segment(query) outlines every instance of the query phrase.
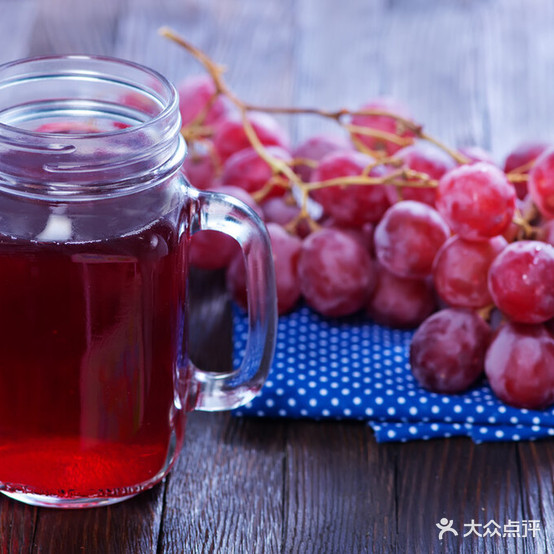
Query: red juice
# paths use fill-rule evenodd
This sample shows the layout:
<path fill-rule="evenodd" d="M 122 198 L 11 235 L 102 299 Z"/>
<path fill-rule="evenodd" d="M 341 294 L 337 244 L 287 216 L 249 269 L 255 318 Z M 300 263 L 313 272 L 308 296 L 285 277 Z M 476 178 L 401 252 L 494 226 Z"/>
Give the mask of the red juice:
<path fill-rule="evenodd" d="M 184 324 L 185 262 L 182 244 L 175 227 L 164 220 L 138 232 L 114 239 L 77 243 L 40 242 L 0 237 L 0 490 L 70 498 L 83 497 L 117 497 L 135 493 L 168 469 L 182 444 L 187 382 L 178 369 L 182 364 L 181 342 Z"/>

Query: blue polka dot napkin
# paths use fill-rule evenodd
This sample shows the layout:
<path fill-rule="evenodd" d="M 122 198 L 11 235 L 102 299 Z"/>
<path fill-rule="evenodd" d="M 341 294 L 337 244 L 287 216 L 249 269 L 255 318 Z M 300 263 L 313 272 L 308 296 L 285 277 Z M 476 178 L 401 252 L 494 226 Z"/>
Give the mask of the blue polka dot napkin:
<path fill-rule="evenodd" d="M 409 346 L 413 332 L 382 327 L 361 316 L 342 319 L 325 319 L 305 306 L 279 319 L 277 345 L 273 364 L 267 381 L 258 397 L 244 407 L 235 410 L 235 415 L 323 419 L 354 419 L 367 421 L 374 431 L 378 442 L 458 436 L 470 436 L 475 442 L 537 439 L 554 435 L 554 409 L 541 412 L 515 408 L 502 404 L 492 393 L 485 381 L 464 394 L 446 395 L 429 392 L 419 386 L 412 375 L 409 362 Z M 235 307 L 234 316 L 234 350 L 235 366 L 239 363 L 245 350 L 248 322 L 244 313 Z"/>

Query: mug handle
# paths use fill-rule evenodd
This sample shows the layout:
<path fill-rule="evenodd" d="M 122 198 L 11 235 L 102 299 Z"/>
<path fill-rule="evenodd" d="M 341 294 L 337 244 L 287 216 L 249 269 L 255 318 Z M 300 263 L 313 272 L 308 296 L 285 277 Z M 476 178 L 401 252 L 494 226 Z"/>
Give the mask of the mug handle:
<path fill-rule="evenodd" d="M 239 368 L 233 371 L 222 373 L 204 371 L 189 362 L 192 372 L 192 382 L 196 398 L 193 409 L 203 411 L 216 411 L 232 409 L 244 405 L 257 395 L 266 379 L 274 353 L 277 327 L 277 306 L 274 267 L 270 241 L 265 225 L 256 213 L 244 203 L 229 195 L 205 191 L 200 191 L 189 185 L 188 195 L 191 199 L 190 226 L 190 236 L 201 230 L 213 230 L 222 232 L 234 238 L 240 245 L 246 266 L 246 272 L 249 330 L 244 357 Z"/>

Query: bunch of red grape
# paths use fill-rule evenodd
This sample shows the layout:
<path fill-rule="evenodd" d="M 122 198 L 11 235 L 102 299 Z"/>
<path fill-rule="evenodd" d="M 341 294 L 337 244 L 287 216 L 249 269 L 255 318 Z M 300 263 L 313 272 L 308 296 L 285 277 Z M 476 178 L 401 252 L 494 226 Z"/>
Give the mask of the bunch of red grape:
<path fill-rule="evenodd" d="M 376 99 L 349 116 L 339 129 L 344 134 L 314 136 L 294 148 L 276 119 L 266 113 L 234 110 L 209 76 L 185 80 L 179 87 L 184 134 L 189 138 L 189 153 L 183 170 L 195 187 L 229 193 L 246 202 L 265 220 L 272 243 L 277 282 L 278 306 L 281 314 L 293 309 L 301 299 L 323 316 L 340 317 L 364 310 L 375 322 L 393 327 L 416 328 L 410 354 L 413 374 L 422 386 L 436 392 L 455 393 L 466 390 L 485 374 L 492 389 L 503 402 L 522 408 L 541 409 L 554 404 L 554 148 L 544 143 L 524 143 L 508 155 L 502 168 L 496 165 L 489 154 L 476 146 L 454 152 L 420 133 L 405 108 L 392 100 Z M 236 242 L 218 232 L 206 231 L 192 236 L 191 264 L 206 269 L 226 269 L 229 291 L 240 305 L 246 302 L 244 266 Z"/>

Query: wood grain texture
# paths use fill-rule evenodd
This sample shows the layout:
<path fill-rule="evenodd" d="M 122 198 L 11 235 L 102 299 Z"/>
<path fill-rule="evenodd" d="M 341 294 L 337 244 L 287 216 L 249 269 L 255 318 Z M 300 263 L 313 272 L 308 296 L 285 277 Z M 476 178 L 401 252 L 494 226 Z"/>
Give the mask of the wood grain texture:
<path fill-rule="evenodd" d="M 236 419 L 205 414 L 194 414 L 189 420 L 184 450 L 168 482 L 164 515 L 159 548 L 161 552 L 278 552 L 283 531 L 284 448 L 286 423 Z M 267 3 L 247 2 L 227 2 L 215 11 L 213 2 L 189 3 L 186 18 L 182 3 L 164 2 L 159 13 L 152 16 L 159 25 L 171 23 L 174 28 L 229 68 L 226 77 L 230 86 L 239 94 L 259 103 L 291 103 L 289 68 L 292 55 L 290 27 L 286 24 L 281 32 L 275 34 L 275 23 L 290 15 L 291 2 Z M 206 369 L 229 370 L 231 342 L 229 312 L 221 275 L 195 271 L 191 283 L 191 321 L 197 322 L 190 335 L 191 359 Z M 198 71 L 196 62 L 187 53 L 171 44 L 164 43 L 147 51 L 152 61 L 163 59 L 159 51 L 171 51 L 170 58 L 165 60 L 165 72 L 175 80 Z M 118 53 L 136 58 L 145 52 L 137 41 L 148 4 L 138 3 L 122 23 L 127 45 L 119 44 Z M 244 31 L 248 29 L 249 50 L 244 50 Z M 138 59 L 149 64 L 150 59 Z"/>
<path fill-rule="evenodd" d="M 320 553 L 369 552 L 393 552 L 396 533 L 395 500 L 395 445 L 377 446 L 367 427 L 356 423 L 340 425 L 332 422 L 292 423 L 288 431 L 287 449 L 286 490 L 284 552 Z"/>
<path fill-rule="evenodd" d="M 0 0 L 0 63 L 8 62 L 18 58 L 25 57 L 28 53 L 28 45 L 37 16 L 38 0 Z"/>
<path fill-rule="evenodd" d="M 153 553 L 157 551 L 158 539 L 163 506 L 164 483 L 123 503 L 103 508 L 80 510 L 67 510 L 45 509 L 39 510 L 33 544 L 33 552 L 48 554 L 53 553 L 74 552 L 122 554 L 129 553 Z"/>
<path fill-rule="evenodd" d="M 225 415 L 194 414 L 190 417 L 183 453 L 169 478 L 159 551 L 175 553 L 244 552 L 254 553 L 279 552 L 282 532 L 283 476 L 285 433 L 286 423 L 233 418 Z"/>
<path fill-rule="evenodd" d="M 467 439 L 431 440 L 422 451 L 416 443 L 403 445 L 398 456 L 398 546 L 404 552 L 488 552 L 492 553 L 525 552 L 525 546 L 532 546 L 531 541 L 521 538 L 492 535 L 480 537 L 473 533 L 463 536 L 470 530 L 465 526 L 473 521 L 480 526 L 480 533 L 485 536 L 486 526 L 493 519 L 499 526 L 501 535 L 508 520 L 517 521 L 524 519 L 521 504 L 522 494 L 515 445 L 503 443 L 476 446 Z M 448 533 L 440 540 L 437 524 L 443 518 L 453 522 L 453 528 L 458 531 L 458 536 Z M 494 533 L 495 525 L 491 523 L 489 533 Z"/>
<path fill-rule="evenodd" d="M 41 0 L 37 5 L 38 13 L 29 44 L 29 55 L 89 54 L 104 55 L 113 54 L 114 42 L 116 38 L 118 15 L 125 10 L 127 6 L 127 0 L 96 0 L 92 2 L 85 0 Z"/>
<path fill-rule="evenodd" d="M 1 495 L 0 502 L 0 554 L 14 553 L 21 554 L 32 552 L 32 548 L 38 509 L 33 507 L 21 504 Z"/>
<path fill-rule="evenodd" d="M 478 1 L 450 0 L 446 2 L 412 2 L 408 0 L 396 0 L 390 3 L 387 17 L 382 20 L 384 41 L 382 68 L 385 93 L 407 104 L 417 121 L 422 122 L 427 131 L 453 147 L 470 144 L 488 147 L 486 94 L 482 85 L 486 82 L 484 65 L 482 61 L 482 36 L 484 32 L 481 13 L 484 3 Z"/>
<path fill-rule="evenodd" d="M 522 443 L 518 445 L 523 505 L 523 515 L 525 520 L 538 520 L 540 529 L 534 542 L 537 552 L 554 553 L 554 450 L 551 443 L 532 442 L 530 443 Z"/>
<path fill-rule="evenodd" d="M 225 277 L 224 272 L 210 271 L 203 271 L 192 267 L 189 277 L 189 335 L 188 346 L 190 359 L 198 367 L 205 371 L 226 372 L 232 370 L 232 327 L 229 297 L 225 289 Z"/>
<path fill-rule="evenodd" d="M 277 2 L 259 2 L 255 0 L 246 0 L 241 2 L 210 0 L 164 0 L 156 3 L 143 0 L 131 3 L 121 19 L 118 39 L 115 49 L 116 55 L 134 60 L 154 67 L 176 82 L 192 74 L 202 73 L 203 69 L 193 57 L 178 46 L 159 36 L 156 31 L 161 26 L 170 26 L 227 68 L 226 78 L 232 89 L 244 99 L 261 104 L 290 104 L 292 99 L 293 28 L 291 23 L 294 12 L 292 0 Z"/>
<path fill-rule="evenodd" d="M 311 0 L 300 0 L 296 6 L 296 21 L 294 71 L 294 105 L 331 109 L 346 108 L 355 109 L 373 97 L 385 94 L 383 75 L 383 46 L 386 41 L 385 29 L 383 24 L 386 19 L 386 1 L 378 0 L 371 2 L 352 2 L 347 10 L 344 4 L 330 0 L 315 2 Z M 336 123 L 312 116 L 300 116 L 294 120 L 297 140 L 302 140 L 317 132 L 337 133 Z"/>
<path fill-rule="evenodd" d="M 488 101 L 491 147 L 500 160 L 521 141 L 538 138 L 554 142 L 554 131 L 552 123 L 552 108 L 554 104 L 554 35 L 552 31 L 554 24 L 554 5 L 546 0 L 534 0 L 524 3 L 508 0 L 500 10 L 495 4 L 484 6 L 483 14 L 486 27 L 482 52 L 486 69 L 486 89 Z"/>

